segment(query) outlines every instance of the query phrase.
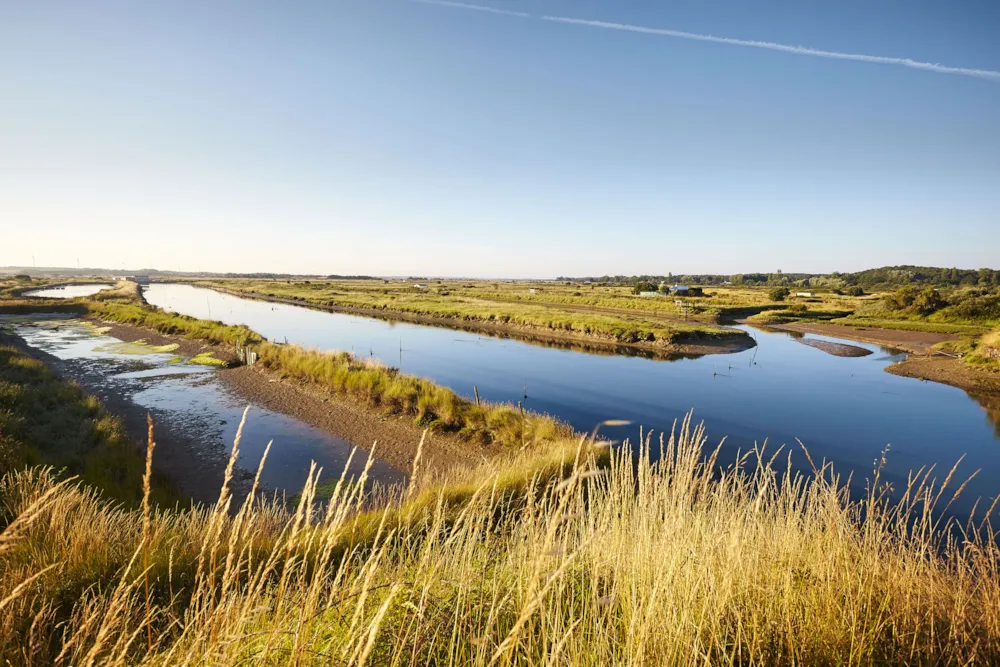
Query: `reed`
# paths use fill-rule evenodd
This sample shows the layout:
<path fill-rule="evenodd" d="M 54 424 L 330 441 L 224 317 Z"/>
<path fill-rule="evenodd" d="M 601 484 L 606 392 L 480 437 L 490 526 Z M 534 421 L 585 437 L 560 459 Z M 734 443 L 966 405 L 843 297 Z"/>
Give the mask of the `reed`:
<path fill-rule="evenodd" d="M 914 476 L 898 501 L 890 503 L 876 468 L 865 497 L 851 501 L 840 478 L 825 464 L 804 477 L 772 464 L 780 459 L 759 447 L 720 471 L 700 429 L 686 422 L 673 434 L 610 453 L 593 441 L 565 442 L 549 467 L 531 467 L 525 451 L 503 464 L 494 461 L 447 483 L 423 482 L 421 488 L 378 509 L 367 506 L 363 479 L 342 478 L 326 504 L 315 503 L 316 469 L 310 472 L 298 507 L 287 510 L 251 496 L 233 513 L 225 502 L 209 509 L 141 512 L 107 504 L 83 487 L 54 483 L 44 470 L 10 473 L 0 481 L 0 501 L 14 510 L 0 540 L 0 658 L 15 664 L 161 665 L 330 665 L 589 665 L 996 664 L 1000 656 L 1000 555 L 987 519 L 992 507 L 956 530 L 938 519 L 951 491 L 924 475 Z M 149 568 L 135 566 L 148 553 Z"/>

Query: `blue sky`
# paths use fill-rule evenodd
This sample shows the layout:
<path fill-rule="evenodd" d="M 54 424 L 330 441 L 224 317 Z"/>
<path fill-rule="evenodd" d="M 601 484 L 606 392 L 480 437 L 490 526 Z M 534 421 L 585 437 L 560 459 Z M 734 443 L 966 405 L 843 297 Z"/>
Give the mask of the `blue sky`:
<path fill-rule="evenodd" d="M 77 265 L 197 270 L 550 277 L 562 274 L 851 270 L 896 263 L 1000 267 L 1000 5 L 989 0 L 772 2 L 756 1 L 499 0 L 478 3 L 507 13 L 412 0 L 352 0 L 304 2 L 37 2 L 0 3 L 0 265 Z M 672 31 L 823 51 L 825 55 L 678 36 Z M 869 56 L 912 60 L 915 64 L 873 62 Z"/>

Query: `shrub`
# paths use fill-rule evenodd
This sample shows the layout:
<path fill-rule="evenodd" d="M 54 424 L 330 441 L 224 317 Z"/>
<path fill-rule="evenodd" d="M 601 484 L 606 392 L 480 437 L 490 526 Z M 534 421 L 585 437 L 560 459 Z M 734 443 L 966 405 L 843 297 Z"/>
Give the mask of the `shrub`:
<path fill-rule="evenodd" d="M 857 285 L 846 288 L 843 293 L 849 296 L 858 297 L 865 295 L 864 289 L 860 286 Z"/>
<path fill-rule="evenodd" d="M 773 287 L 769 292 L 769 298 L 774 301 L 782 301 L 790 295 L 789 289 L 785 287 Z"/>

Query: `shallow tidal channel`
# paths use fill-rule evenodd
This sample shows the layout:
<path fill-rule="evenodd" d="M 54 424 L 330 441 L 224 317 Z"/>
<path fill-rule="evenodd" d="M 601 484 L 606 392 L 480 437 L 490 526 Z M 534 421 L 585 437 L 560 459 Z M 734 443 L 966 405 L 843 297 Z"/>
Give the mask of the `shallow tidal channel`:
<path fill-rule="evenodd" d="M 107 335 L 107 331 L 79 319 L 45 316 L 0 317 L 0 328 L 21 338 L 31 348 L 40 352 L 59 375 L 78 382 L 87 392 L 99 396 L 111 412 L 130 420 L 144 420 L 147 410 L 155 422 L 157 445 L 154 460 L 185 495 L 207 503 L 217 498 L 223 473 L 246 403 L 231 392 L 217 376 L 217 367 L 198 363 L 167 346 L 160 347 L 124 342 Z M 269 441 L 274 441 L 261 477 L 266 492 L 293 496 L 301 490 L 312 460 L 323 469 L 323 480 L 341 475 L 351 450 L 351 444 L 289 416 L 251 404 L 240 443 L 237 484 L 249 485 Z M 370 472 L 372 481 L 387 486 L 406 480 L 404 475 L 389 465 L 375 461 Z M 368 456 L 360 449 L 351 467 L 352 474 L 359 474 Z"/>
<path fill-rule="evenodd" d="M 476 391 L 486 400 L 525 404 L 528 409 L 556 416 L 585 433 L 605 419 L 628 419 L 632 426 L 604 430 L 607 437 L 635 442 L 640 425 L 656 439 L 689 411 L 706 425 L 710 449 L 725 438 L 721 456 L 728 460 L 766 441 L 769 455 L 784 447 L 776 465 L 784 466 L 789 453 L 796 468 L 806 469 L 806 460 L 798 441 L 804 442 L 815 462 L 832 461 L 845 479 L 849 473 L 860 490 L 887 446 L 892 446 L 880 478 L 903 490 L 910 472 L 933 466 L 939 481 L 963 454 L 955 479 L 960 481 L 979 471 L 953 508 L 960 514 L 981 498 L 989 505 L 1000 489 L 1000 413 L 988 397 L 976 397 L 954 387 L 888 374 L 884 368 L 905 358 L 905 353 L 861 342 L 850 344 L 864 356 L 843 357 L 820 348 L 851 342 L 825 337 L 745 328 L 758 345 L 745 351 L 669 361 L 562 349 L 444 328 L 374 319 L 238 297 L 188 285 L 155 283 L 143 290 L 147 301 L 166 310 L 232 324 L 244 324 L 269 339 L 321 350 L 342 350 L 373 357 L 410 374 L 425 377 L 471 399 Z"/>

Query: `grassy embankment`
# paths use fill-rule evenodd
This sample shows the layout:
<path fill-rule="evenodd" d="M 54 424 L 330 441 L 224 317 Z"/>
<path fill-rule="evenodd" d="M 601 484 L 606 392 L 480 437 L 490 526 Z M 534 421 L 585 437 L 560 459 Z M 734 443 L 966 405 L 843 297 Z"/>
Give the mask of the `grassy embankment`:
<path fill-rule="evenodd" d="M 348 281 L 214 280 L 194 283 L 258 297 L 286 299 L 321 308 L 341 308 L 451 320 L 457 325 L 472 322 L 559 335 L 573 335 L 622 344 L 639 344 L 668 346 L 717 341 L 738 340 L 745 336 L 742 332 L 723 329 L 706 322 L 684 321 L 679 308 L 666 298 L 648 298 L 641 303 L 634 299 L 616 295 L 601 299 L 567 296 L 550 288 L 534 288 L 518 283 L 518 290 L 500 289 L 499 284 L 454 282 L 433 283 L 433 289 L 425 290 L 414 288 L 411 283 L 396 282 L 385 284 L 375 281 Z M 530 289 L 543 290 L 534 295 L 528 294 Z"/>
<path fill-rule="evenodd" d="M 785 483 L 760 451 L 720 474 L 702 449 L 701 432 L 685 428 L 660 446 L 659 462 L 651 463 L 645 447 L 637 465 L 627 449 L 612 454 L 588 444 L 559 443 L 540 460 L 536 452 L 467 472 L 451 484 L 418 484 L 384 508 L 366 508 L 358 485 L 344 483 L 325 507 L 314 506 L 310 482 L 296 512 L 251 499 L 233 512 L 225 486 L 215 508 L 183 512 L 123 510 L 100 501 L 86 488 L 56 485 L 39 470 L 10 475 L 0 481 L 0 502 L 11 512 L 0 542 L 0 659 L 18 664 L 166 665 L 173 664 L 570 665 L 995 664 L 1000 658 L 1000 553 L 994 541 L 978 538 L 988 524 L 970 520 L 965 543 L 931 516 L 952 495 L 918 475 L 900 504 L 889 505 L 876 473 L 867 496 L 853 503 L 830 467 Z"/>
<path fill-rule="evenodd" d="M 10 346 L 0 344 L 0 473 L 42 464 L 54 466 L 102 490 L 108 498 L 133 503 L 138 500 L 143 469 L 143 456 L 125 434 L 120 420 L 108 413 L 96 398 L 84 393 L 77 385 L 59 379 L 41 362 Z M 175 498 L 165 483 L 157 481 L 155 493 L 157 502 Z M 0 516 L 7 510 L 0 505 Z"/>

